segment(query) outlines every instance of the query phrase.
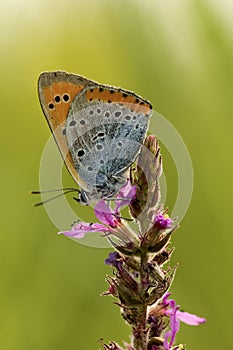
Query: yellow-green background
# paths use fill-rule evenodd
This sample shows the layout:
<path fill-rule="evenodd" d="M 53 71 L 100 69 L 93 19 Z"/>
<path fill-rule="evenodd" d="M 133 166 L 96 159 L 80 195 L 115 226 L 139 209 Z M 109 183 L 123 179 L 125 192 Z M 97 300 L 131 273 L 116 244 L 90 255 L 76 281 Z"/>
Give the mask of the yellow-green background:
<path fill-rule="evenodd" d="M 78 73 L 100 82 L 124 87 L 137 92 L 150 100 L 158 111 L 172 123 L 182 136 L 189 150 L 193 163 L 195 179 L 192 202 L 180 229 L 172 238 L 176 248 L 172 263 L 179 261 L 180 266 L 172 289 L 173 295 L 182 308 L 206 317 L 209 322 L 196 328 L 183 325 L 177 339 L 187 344 L 190 350 L 229 349 L 233 347 L 232 330 L 232 182 L 233 24 L 233 7 L 231 1 L 160 0 L 126 1 L 97 0 L 93 1 L 2 0 L 0 4 L 0 32 L 1 170 L 0 299 L 0 348 L 6 350 L 28 350 L 98 349 L 98 338 L 103 337 L 106 341 L 128 339 L 129 330 L 119 317 L 119 311 L 112 299 L 98 296 L 106 287 L 104 276 L 112 270 L 102 264 L 109 250 L 89 248 L 75 243 L 64 237 L 56 235 L 57 230 L 51 222 L 43 208 L 33 208 L 32 204 L 36 199 L 29 196 L 28 191 L 39 187 L 38 177 L 40 158 L 45 144 L 50 134 L 38 102 L 36 84 L 40 71 L 61 69 Z M 168 181 L 168 205 L 173 205 L 177 187 L 177 177 L 174 164 L 163 146 L 165 170 Z M 88 209 L 79 206 L 76 211 L 87 217 Z"/>

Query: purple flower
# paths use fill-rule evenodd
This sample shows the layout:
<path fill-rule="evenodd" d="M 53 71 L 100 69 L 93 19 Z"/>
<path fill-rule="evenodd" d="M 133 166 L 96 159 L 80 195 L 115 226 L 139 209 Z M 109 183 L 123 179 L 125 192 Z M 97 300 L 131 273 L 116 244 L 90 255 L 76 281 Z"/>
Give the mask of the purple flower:
<path fill-rule="evenodd" d="M 172 219 L 166 214 L 158 213 L 155 217 L 154 222 L 160 230 L 161 229 L 166 229 L 171 227 L 172 223 Z"/>
<path fill-rule="evenodd" d="M 116 228 L 122 224 L 119 215 L 119 209 L 123 206 L 130 203 L 134 197 L 136 192 L 136 187 L 131 185 L 130 181 L 128 179 L 127 182 L 122 188 L 119 192 L 116 198 L 116 204 L 114 209 L 111 208 L 105 200 L 100 200 L 96 205 L 94 209 L 95 214 L 97 218 L 103 224 L 96 223 L 92 224 L 84 222 L 80 222 L 76 225 L 69 231 L 58 232 L 58 234 L 61 234 L 75 238 L 83 238 L 87 232 L 92 232 L 111 233 L 112 229 Z"/>
<path fill-rule="evenodd" d="M 149 314 L 148 322 L 156 326 L 159 317 L 163 315 L 169 318 L 169 330 L 165 332 L 164 337 L 164 341 L 163 345 L 165 350 L 170 350 L 175 341 L 176 334 L 179 330 L 180 326 L 180 321 L 181 321 L 189 325 L 193 325 L 195 326 L 200 324 L 206 322 L 206 320 L 193 314 L 186 312 L 179 311 L 179 307 L 173 299 L 169 299 L 169 297 L 172 294 L 168 292 L 164 294 L 164 295 L 161 301 L 156 305 L 151 307 Z"/>
<path fill-rule="evenodd" d="M 169 317 L 170 319 L 170 330 L 166 331 L 164 335 L 164 349 L 167 350 L 171 349 L 172 346 L 175 340 L 175 337 L 180 327 L 180 321 L 190 325 L 198 325 L 207 321 L 203 318 L 196 316 L 196 315 L 185 312 L 179 311 L 179 307 L 173 299 L 168 300 L 168 297 L 172 294 L 168 292 L 163 296 L 162 303 L 164 307 L 164 315 Z"/>
<path fill-rule="evenodd" d="M 117 252 L 111 252 L 108 257 L 105 261 L 105 264 L 116 267 L 118 271 L 119 270 L 120 270 L 122 266 L 122 259 L 119 253 Z"/>
<path fill-rule="evenodd" d="M 108 257 L 105 261 L 105 264 L 112 266 L 116 261 L 117 259 L 121 258 L 118 252 L 110 252 Z"/>
<path fill-rule="evenodd" d="M 206 321 L 206 319 L 202 318 L 190 313 L 177 310 L 176 314 L 178 319 L 184 323 L 187 323 L 185 324 L 196 326 L 202 323 L 205 323 Z"/>
<path fill-rule="evenodd" d="M 58 234 L 62 234 L 66 236 L 69 236 L 75 238 L 83 238 L 87 232 L 102 232 L 104 233 L 109 232 L 109 228 L 104 225 L 98 223 L 90 224 L 92 223 L 80 222 L 77 225 L 73 226 L 71 230 L 69 231 L 64 231 L 58 232 Z"/>
<path fill-rule="evenodd" d="M 127 179 L 127 181 L 125 185 L 120 189 L 116 198 L 116 203 L 115 210 L 117 213 L 122 206 L 130 204 L 131 201 L 135 198 L 136 194 L 136 186 L 132 186 L 129 179 Z"/>
<path fill-rule="evenodd" d="M 100 200 L 96 205 L 94 209 L 95 214 L 97 218 L 98 219 L 103 223 L 112 227 L 116 227 L 120 221 L 120 220 L 117 216 L 117 214 L 115 210 L 111 209 L 108 205 L 104 200 Z"/>
<path fill-rule="evenodd" d="M 175 301 L 171 299 L 169 302 L 169 308 L 170 306 L 169 314 L 168 313 L 167 315 L 165 310 L 165 315 L 167 316 L 169 315 L 170 317 L 170 330 L 167 331 L 164 335 L 164 343 L 163 343 L 165 350 L 167 350 L 171 349 L 172 344 L 174 343 L 176 334 L 179 330 L 180 326 L 180 322 L 177 318 L 177 315 L 176 315 L 178 307 L 176 305 Z M 170 341 L 167 340 L 170 339 Z"/>

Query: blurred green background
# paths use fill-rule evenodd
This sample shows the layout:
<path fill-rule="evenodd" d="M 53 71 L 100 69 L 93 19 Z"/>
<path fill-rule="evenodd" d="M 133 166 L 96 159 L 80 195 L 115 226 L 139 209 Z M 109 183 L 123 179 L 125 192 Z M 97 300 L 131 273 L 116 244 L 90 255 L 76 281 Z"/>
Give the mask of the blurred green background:
<path fill-rule="evenodd" d="M 50 133 L 39 104 L 37 94 L 37 78 L 41 71 L 60 69 L 77 73 L 98 81 L 130 89 L 150 100 L 157 110 L 173 124 L 182 136 L 189 150 L 193 164 L 195 180 L 192 202 L 179 230 L 173 237 L 173 244 L 177 247 L 172 259 L 172 265 L 179 261 L 180 266 L 172 290 L 174 296 L 183 309 L 207 318 L 208 322 L 204 325 L 197 327 L 182 326 L 177 340 L 187 344 L 189 350 L 202 349 L 231 349 L 233 345 L 231 333 L 233 308 L 231 300 L 232 296 L 232 157 L 233 21 L 233 5 L 231 1 L 159 0 L 129 1 L 90 0 L 85 1 L 7 0 L 0 2 L 1 116 L 1 197 L 0 274 L 1 278 L 0 299 L 0 348 L 6 350 L 26 350 L 97 349 L 99 337 L 120 342 L 128 340 L 129 330 L 120 317 L 118 309 L 111 298 L 99 297 L 100 293 L 107 288 L 103 277 L 112 270 L 102 264 L 109 251 L 83 246 L 56 234 L 57 228 L 52 224 L 43 207 L 33 209 L 32 205 L 37 199 L 28 195 L 28 191 L 39 187 L 39 165 L 42 152 Z M 168 195 L 167 204 L 172 208 L 177 192 L 177 176 L 174 163 L 162 144 L 165 171 L 168 183 Z M 87 219 L 91 209 L 78 206 L 76 212 Z M 73 182 L 66 176 L 65 186 Z"/>

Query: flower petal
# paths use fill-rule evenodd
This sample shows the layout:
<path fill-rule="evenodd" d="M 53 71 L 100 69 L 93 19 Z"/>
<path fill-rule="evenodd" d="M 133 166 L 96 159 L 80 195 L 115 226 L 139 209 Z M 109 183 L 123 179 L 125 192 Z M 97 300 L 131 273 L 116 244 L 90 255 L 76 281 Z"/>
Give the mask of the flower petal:
<path fill-rule="evenodd" d="M 109 254 L 109 255 L 107 259 L 105 259 L 105 264 L 116 267 L 119 271 L 121 269 L 122 265 L 122 259 L 119 253 L 117 252 L 112 252 L 110 253 Z"/>
<path fill-rule="evenodd" d="M 120 208 L 122 206 L 130 204 L 130 203 L 135 196 L 136 194 L 136 186 L 132 186 L 129 179 L 127 179 L 127 181 L 125 185 L 121 188 L 117 195 L 116 200 L 115 212 L 118 212 Z M 121 200 L 122 199 L 124 200 Z"/>
<path fill-rule="evenodd" d="M 164 349 L 167 350 L 171 349 L 171 347 L 175 341 L 175 337 L 180 327 L 180 321 L 190 325 L 198 325 L 205 322 L 206 321 L 205 319 L 189 313 L 180 311 L 179 308 L 176 303 L 173 299 L 168 299 L 171 294 L 172 293 L 168 292 L 166 293 L 165 293 L 162 300 L 162 304 L 164 305 L 164 315 L 168 316 L 170 319 L 170 328 L 164 335 Z"/>
<path fill-rule="evenodd" d="M 171 349 L 170 344 L 169 346 L 168 340 L 171 336 L 171 331 L 167 331 L 164 335 L 164 340 L 163 345 L 165 350 L 167 350 Z"/>
<path fill-rule="evenodd" d="M 206 322 L 206 319 L 201 317 L 199 317 L 193 314 L 191 314 L 187 312 L 183 312 L 178 310 L 176 314 L 177 318 L 181 321 L 189 325 L 197 326 L 198 325 Z"/>
<path fill-rule="evenodd" d="M 112 210 L 104 200 L 100 200 L 96 205 L 94 211 L 97 218 L 103 223 L 109 225 L 115 228 L 120 220 L 115 215 L 115 211 Z"/>
<path fill-rule="evenodd" d="M 121 258 L 122 257 L 118 254 L 120 253 L 113 251 L 115 252 L 110 252 L 108 256 L 109 257 L 105 259 L 105 264 L 109 265 L 111 266 L 115 264 L 116 260 Z"/>
<path fill-rule="evenodd" d="M 165 333 L 164 336 L 165 341 L 164 342 L 164 348 L 166 349 L 171 347 L 175 341 L 175 337 L 180 327 L 180 321 L 177 317 L 177 313 L 179 306 L 177 306 L 175 300 L 167 298 L 172 294 L 168 292 L 164 295 L 163 299 L 163 303 L 165 307 L 164 313 L 165 315 L 170 317 L 170 330 Z M 170 341 L 168 345 L 168 342 L 168 338 L 170 338 Z"/>
<path fill-rule="evenodd" d="M 173 294 L 171 292 L 167 292 L 163 295 L 162 302 L 164 306 L 168 306 L 169 304 L 169 300 L 168 299 L 171 294 Z"/>
<path fill-rule="evenodd" d="M 176 312 L 177 314 L 177 309 L 173 311 L 170 316 L 170 324 L 171 332 L 170 345 L 172 345 L 175 341 L 175 337 L 179 330 L 180 326 L 180 322 L 177 318 Z"/>
<path fill-rule="evenodd" d="M 171 227 L 172 225 L 172 220 L 167 214 L 159 213 L 155 216 L 154 222 L 158 227 L 160 229 L 166 229 Z"/>
<path fill-rule="evenodd" d="M 109 229 L 105 226 L 101 224 L 97 223 L 92 224 L 84 222 L 79 222 L 78 224 L 73 227 L 72 228 L 70 231 L 62 231 L 57 233 L 59 234 L 63 234 L 63 235 L 75 238 L 83 238 L 87 232 L 109 232 Z"/>

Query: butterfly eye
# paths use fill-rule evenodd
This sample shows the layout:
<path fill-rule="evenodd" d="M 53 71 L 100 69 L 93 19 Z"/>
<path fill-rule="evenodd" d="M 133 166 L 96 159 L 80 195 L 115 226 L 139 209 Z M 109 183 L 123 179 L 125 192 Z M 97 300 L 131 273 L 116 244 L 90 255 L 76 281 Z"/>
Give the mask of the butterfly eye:
<path fill-rule="evenodd" d="M 131 120 L 131 116 L 130 115 L 126 115 L 125 118 L 125 120 L 130 121 Z"/>
<path fill-rule="evenodd" d="M 87 124 L 86 123 L 85 120 L 80 120 L 80 124 L 83 125 Z"/>
<path fill-rule="evenodd" d="M 89 166 L 87 168 L 88 171 L 93 171 L 93 167 Z"/>

